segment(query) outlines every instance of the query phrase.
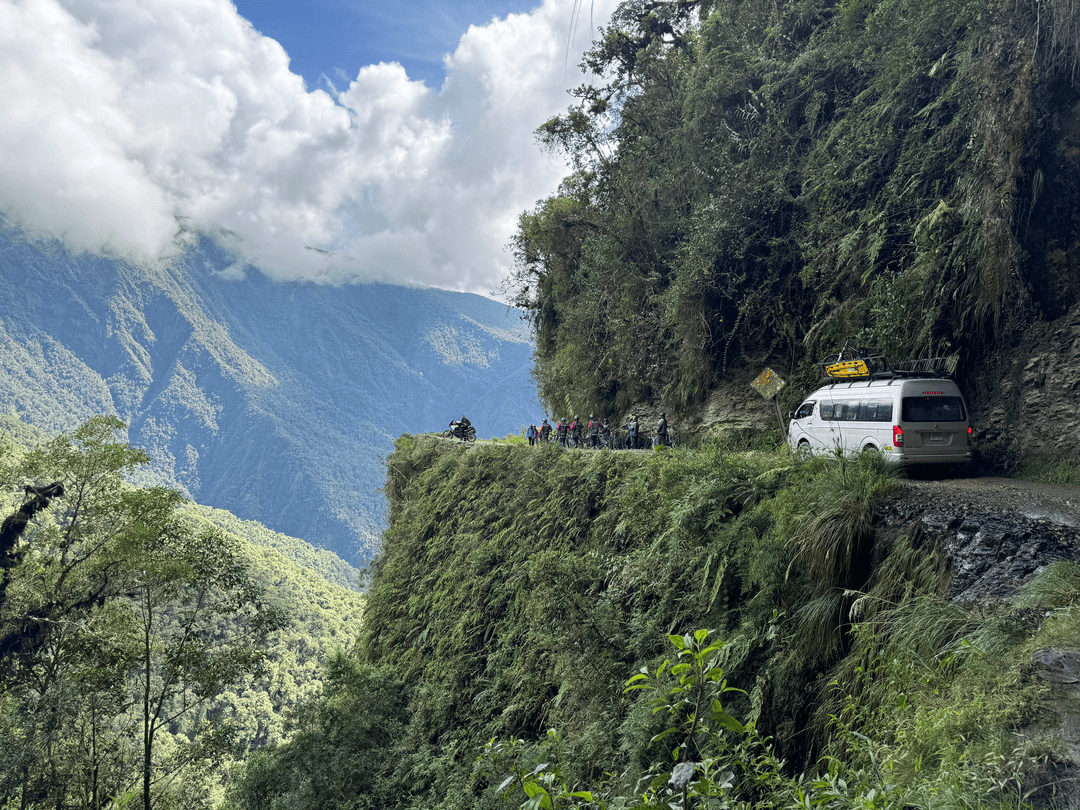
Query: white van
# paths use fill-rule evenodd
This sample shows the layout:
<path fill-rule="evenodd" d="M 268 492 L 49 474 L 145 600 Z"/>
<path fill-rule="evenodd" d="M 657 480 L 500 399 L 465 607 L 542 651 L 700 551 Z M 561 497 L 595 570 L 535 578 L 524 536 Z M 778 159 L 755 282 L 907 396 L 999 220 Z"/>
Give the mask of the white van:
<path fill-rule="evenodd" d="M 887 378 L 840 381 L 822 387 L 809 396 L 791 416 L 787 440 L 794 451 L 812 454 L 857 453 L 864 451 L 881 451 L 887 460 L 903 465 L 927 464 L 940 465 L 963 464 L 971 459 L 970 437 L 972 432 L 965 403 L 957 384 L 950 379 L 891 376 Z"/>

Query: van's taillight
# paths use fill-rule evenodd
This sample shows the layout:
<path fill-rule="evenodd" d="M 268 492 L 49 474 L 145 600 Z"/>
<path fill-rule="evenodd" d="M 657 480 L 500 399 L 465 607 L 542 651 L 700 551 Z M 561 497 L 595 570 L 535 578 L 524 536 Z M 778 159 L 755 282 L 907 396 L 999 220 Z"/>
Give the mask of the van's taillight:
<path fill-rule="evenodd" d="M 903 429 L 897 425 L 893 425 L 893 444 L 897 447 L 903 447 Z"/>
<path fill-rule="evenodd" d="M 967 434 L 969 438 L 973 435 L 973 429 L 970 425 L 967 429 Z"/>

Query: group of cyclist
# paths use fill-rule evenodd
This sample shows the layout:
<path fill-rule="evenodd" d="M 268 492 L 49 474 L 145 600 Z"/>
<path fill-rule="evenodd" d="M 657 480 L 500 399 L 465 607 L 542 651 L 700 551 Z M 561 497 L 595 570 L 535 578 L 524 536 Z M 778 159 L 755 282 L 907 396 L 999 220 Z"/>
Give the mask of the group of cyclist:
<path fill-rule="evenodd" d="M 564 417 L 553 427 L 545 417 L 539 427 L 534 424 L 529 425 L 525 435 L 530 445 L 553 442 L 565 448 L 610 449 L 642 449 L 647 446 L 636 416 L 631 415 L 625 429 L 625 434 L 620 442 L 607 419 L 599 420 L 591 414 L 585 423 L 577 415 L 571 421 Z M 660 412 L 653 445 L 671 445 L 672 434 L 668 426 L 665 412 Z"/>

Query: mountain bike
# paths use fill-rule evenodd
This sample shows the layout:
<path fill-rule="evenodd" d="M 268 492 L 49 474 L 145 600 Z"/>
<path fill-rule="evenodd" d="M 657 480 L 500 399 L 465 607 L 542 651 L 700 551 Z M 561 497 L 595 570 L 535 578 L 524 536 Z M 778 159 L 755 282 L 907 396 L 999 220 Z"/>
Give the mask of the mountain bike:
<path fill-rule="evenodd" d="M 652 437 L 652 447 L 655 448 L 662 445 L 670 447 L 675 447 L 679 446 L 679 439 L 677 433 L 673 428 L 669 426 L 666 439 L 657 434 Z"/>

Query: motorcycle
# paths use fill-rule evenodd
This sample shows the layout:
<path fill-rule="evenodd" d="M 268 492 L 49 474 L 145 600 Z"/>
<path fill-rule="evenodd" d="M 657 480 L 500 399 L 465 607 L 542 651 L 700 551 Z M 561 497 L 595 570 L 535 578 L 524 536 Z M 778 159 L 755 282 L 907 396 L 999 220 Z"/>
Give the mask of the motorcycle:
<path fill-rule="evenodd" d="M 450 439 L 459 439 L 468 442 L 475 442 L 476 438 L 476 431 L 474 426 L 469 425 L 463 436 L 461 432 L 461 423 L 456 421 L 451 421 L 448 429 L 442 433 L 442 437 Z"/>

